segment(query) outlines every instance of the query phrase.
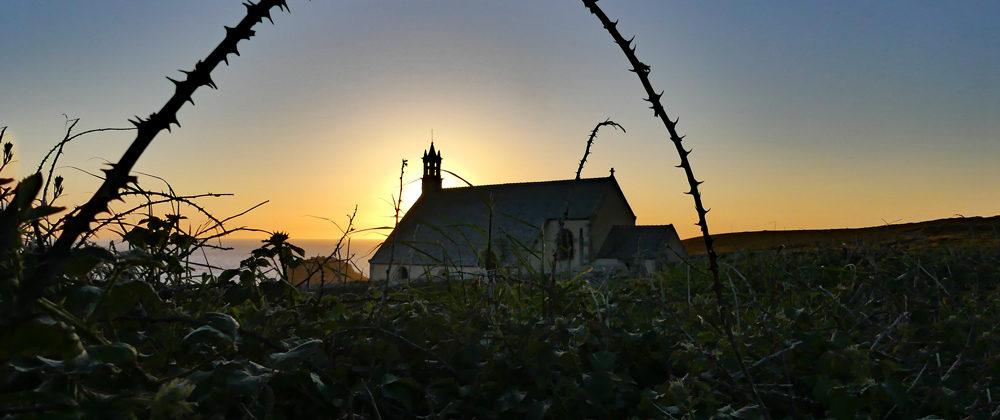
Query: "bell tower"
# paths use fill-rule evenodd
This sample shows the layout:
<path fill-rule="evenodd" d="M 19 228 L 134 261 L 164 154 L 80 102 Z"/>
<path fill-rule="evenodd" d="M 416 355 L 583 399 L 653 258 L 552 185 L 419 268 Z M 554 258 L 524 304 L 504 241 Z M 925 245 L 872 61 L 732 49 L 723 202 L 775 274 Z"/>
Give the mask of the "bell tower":
<path fill-rule="evenodd" d="M 442 158 L 439 151 L 436 151 L 432 140 L 429 150 L 425 150 L 423 157 L 422 195 L 442 190 L 441 165 Z"/>

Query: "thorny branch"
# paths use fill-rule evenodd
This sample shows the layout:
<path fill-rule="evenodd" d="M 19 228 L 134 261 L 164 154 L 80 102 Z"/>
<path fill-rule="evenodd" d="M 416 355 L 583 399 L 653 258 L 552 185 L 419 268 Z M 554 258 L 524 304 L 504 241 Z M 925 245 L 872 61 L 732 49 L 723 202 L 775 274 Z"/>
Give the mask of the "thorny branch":
<path fill-rule="evenodd" d="M 588 139 L 583 157 L 580 161 L 578 169 L 576 173 L 575 179 L 578 180 L 581 178 L 581 174 L 586 161 L 590 153 L 590 150 L 599 129 L 603 126 L 611 126 L 621 130 L 624 134 L 626 131 L 621 125 L 607 118 L 606 120 L 597 124 L 592 131 Z"/>
<path fill-rule="evenodd" d="M 192 71 L 181 71 L 187 75 L 184 80 L 167 79 L 175 84 L 176 91 L 159 110 L 146 118 L 136 117 L 131 121 L 136 128 L 136 137 L 118 162 L 105 171 L 107 177 L 89 201 L 80 207 L 75 215 L 67 219 L 62 233 L 53 244 L 41 257 L 42 263 L 29 282 L 28 297 L 37 297 L 52 283 L 62 270 L 73 245 L 82 234 L 88 231 L 98 214 L 108 211 L 110 202 L 121 198 L 121 191 L 127 184 L 135 182 L 135 177 L 130 174 L 137 161 L 159 132 L 165 129 L 169 131 L 171 123 L 180 126 L 176 114 L 186 101 L 193 103 L 192 94 L 202 85 L 217 89 L 209 74 L 222 62 L 228 63 L 228 54 L 240 55 L 236 46 L 241 40 L 248 39 L 256 33 L 251 29 L 266 18 L 271 22 L 270 9 L 277 6 L 280 10 L 289 10 L 285 0 L 263 0 L 258 3 L 245 3 L 247 10 L 245 17 L 234 27 L 226 27 L 226 36 L 203 61 L 198 61 Z"/>
<path fill-rule="evenodd" d="M 728 340 L 748 383 L 753 398 L 766 418 L 770 418 L 768 411 L 758 393 L 752 377 L 744 361 L 730 325 L 731 312 L 728 304 L 724 298 L 719 273 L 718 257 L 713 247 L 713 239 L 710 235 L 706 217 L 709 210 L 704 207 L 698 186 L 703 182 L 695 179 L 688 156 L 692 151 L 684 148 L 682 143 L 684 136 L 679 135 L 676 129 L 678 120 L 671 120 L 667 115 L 660 101 L 664 92 L 657 93 L 653 88 L 649 79 L 650 66 L 640 61 L 635 53 L 635 48 L 632 44 L 634 38 L 626 40 L 617 29 L 618 21 L 612 21 L 597 4 L 597 0 L 582 0 L 584 4 L 600 21 L 626 56 L 632 67 L 630 70 L 636 74 L 648 96 L 645 100 L 650 103 L 655 117 L 659 118 L 666 128 L 680 158 L 679 168 L 684 170 L 690 189 L 687 193 L 692 196 L 699 220 L 696 225 L 700 226 L 706 247 L 713 280 L 713 288 L 717 300 L 720 318 Z"/>

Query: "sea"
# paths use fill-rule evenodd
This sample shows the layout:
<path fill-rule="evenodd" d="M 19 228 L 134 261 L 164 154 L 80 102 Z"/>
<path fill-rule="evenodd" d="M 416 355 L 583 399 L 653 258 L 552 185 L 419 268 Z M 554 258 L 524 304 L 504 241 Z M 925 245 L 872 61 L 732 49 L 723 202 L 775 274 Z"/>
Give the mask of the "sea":
<path fill-rule="evenodd" d="M 238 268 L 241 261 L 247 258 L 253 250 L 263 245 L 264 239 L 228 239 L 224 238 L 218 241 L 210 241 L 211 247 L 206 247 L 190 257 L 192 261 L 198 263 L 208 262 L 211 266 L 223 269 Z M 349 254 L 352 262 L 366 277 L 369 273 L 369 266 L 368 261 L 384 239 L 353 239 L 349 241 L 345 239 L 341 246 L 341 255 Z M 328 256 L 335 251 L 338 239 L 292 239 L 288 242 L 303 249 L 306 258 L 318 256 Z M 116 248 L 121 249 L 120 240 L 101 239 L 94 242 L 107 248 L 113 241 Z M 208 272 L 208 269 L 196 269 L 195 273 Z"/>

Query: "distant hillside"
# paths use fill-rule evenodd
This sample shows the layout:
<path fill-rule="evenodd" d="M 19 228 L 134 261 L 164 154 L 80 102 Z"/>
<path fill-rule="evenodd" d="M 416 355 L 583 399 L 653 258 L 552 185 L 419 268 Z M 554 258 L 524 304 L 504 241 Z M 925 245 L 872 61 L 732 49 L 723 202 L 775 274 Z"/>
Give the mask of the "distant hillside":
<path fill-rule="evenodd" d="M 716 252 L 721 253 L 749 250 L 770 249 L 783 246 L 787 249 L 805 250 L 834 245 L 863 243 L 868 244 L 879 244 L 892 243 L 917 246 L 925 245 L 986 246 L 1000 247 L 1000 216 L 985 217 L 950 218 L 930 221 L 863 228 L 814 230 L 765 231 L 731 233 L 714 235 Z M 688 253 L 693 255 L 706 253 L 702 236 L 682 240 Z"/>
<path fill-rule="evenodd" d="M 328 260 L 323 257 L 315 257 L 304 260 L 302 265 L 293 269 L 289 275 L 291 282 L 296 285 L 304 280 L 311 274 L 313 274 L 304 285 L 311 286 L 326 284 L 368 280 L 362 274 L 355 270 L 352 265 L 342 260 L 330 259 Z M 325 261 L 323 269 L 319 271 L 318 267 Z"/>

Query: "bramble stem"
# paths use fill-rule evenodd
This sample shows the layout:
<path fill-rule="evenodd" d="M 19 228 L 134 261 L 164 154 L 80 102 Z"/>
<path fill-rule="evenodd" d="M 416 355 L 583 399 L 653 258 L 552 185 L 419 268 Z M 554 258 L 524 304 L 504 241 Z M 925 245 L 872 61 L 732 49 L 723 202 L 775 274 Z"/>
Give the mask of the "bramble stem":
<path fill-rule="evenodd" d="M 597 5 L 597 0 L 582 0 L 584 4 L 600 21 L 621 49 L 632 66 L 630 70 L 636 74 L 648 96 L 645 100 L 650 103 L 655 117 L 659 118 L 667 130 L 680 158 L 680 167 L 684 170 L 690 189 L 686 194 L 692 195 L 699 220 L 696 225 L 700 226 L 706 247 L 720 317 L 729 342 L 749 386 L 752 396 L 766 418 L 771 418 L 757 391 L 752 377 L 745 364 L 730 325 L 730 308 L 723 296 L 717 256 L 712 245 L 713 239 L 709 232 L 706 215 L 709 211 L 704 207 L 698 186 L 703 182 L 695 179 L 688 157 L 691 151 L 684 148 L 682 144 L 684 137 L 678 134 L 676 128 L 678 120 L 670 120 L 660 101 L 663 92 L 656 93 L 649 79 L 650 67 L 638 60 L 631 40 L 626 40 L 617 29 L 617 21 L 612 21 Z"/>
<path fill-rule="evenodd" d="M 611 126 L 621 130 L 624 134 L 626 131 L 621 125 L 607 118 L 606 120 L 597 124 L 592 131 L 588 139 L 583 157 L 580 162 L 576 174 L 575 179 L 577 180 L 581 179 L 581 174 L 584 166 L 590 153 L 590 150 L 599 129 L 603 126 Z"/>
<path fill-rule="evenodd" d="M 186 101 L 193 104 L 192 95 L 200 86 L 217 87 L 210 77 L 211 72 L 222 62 L 228 63 L 228 54 L 239 55 L 237 43 L 254 35 L 252 27 L 266 18 L 271 22 L 270 9 L 276 6 L 282 10 L 289 10 L 285 0 L 262 0 L 258 3 L 244 3 L 247 9 L 246 15 L 234 28 L 226 27 L 226 36 L 204 60 L 196 63 L 192 71 L 182 71 L 187 77 L 183 80 L 168 79 L 175 84 L 176 91 L 159 110 L 145 119 L 137 117 L 130 121 L 137 129 L 136 137 L 118 162 L 103 170 L 106 176 L 100 187 L 86 203 L 78 208 L 67 219 L 61 234 L 54 243 L 41 257 L 41 264 L 32 277 L 29 293 L 38 296 L 60 273 L 73 245 L 82 234 L 89 231 L 97 215 L 109 211 L 109 202 L 121 198 L 121 190 L 136 180 L 130 173 L 139 158 L 159 132 L 165 129 L 169 131 L 171 123 L 180 127 L 176 114 Z"/>

